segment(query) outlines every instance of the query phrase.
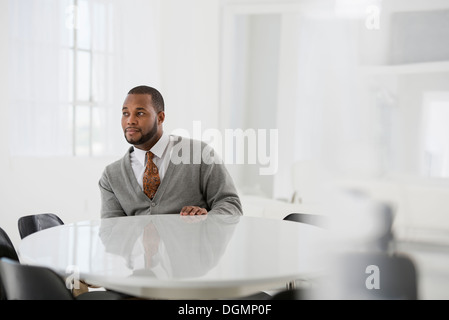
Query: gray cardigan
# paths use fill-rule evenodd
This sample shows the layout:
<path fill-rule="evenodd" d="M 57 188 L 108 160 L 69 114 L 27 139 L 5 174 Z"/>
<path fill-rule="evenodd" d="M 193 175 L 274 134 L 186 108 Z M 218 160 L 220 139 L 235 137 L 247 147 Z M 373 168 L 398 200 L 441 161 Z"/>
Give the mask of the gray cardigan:
<path fill-rule="evenodd" d="M 179 137 L 178 142 L 174 144 L 172 157 L 164 177 L 153 199 L 149 199 L 143 192 L 136 179 L 130 161 L 130 154 L 134 149 L 130 148 L 123 158 L 107 166 L 104 171 L 99 181 L 99 185 L 101 193 L 101 218 L 124 216 L 156 214 L 179 214 L 183 206 L 198 206 L 206 209 L 210 213 L 242 215 L 241 203 L 231 177 L 223 164 L 212 161 L 210 147 L 204 142 Z M 201 150 L 202 157 L 198 157 L 192 150 Z M 180 155 L 184 161 L 179 163 Z"/>

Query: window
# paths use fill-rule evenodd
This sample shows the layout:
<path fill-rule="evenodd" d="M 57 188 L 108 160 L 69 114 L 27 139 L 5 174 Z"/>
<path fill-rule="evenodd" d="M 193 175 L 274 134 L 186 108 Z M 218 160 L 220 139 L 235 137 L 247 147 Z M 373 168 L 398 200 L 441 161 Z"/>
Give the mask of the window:
<path fill-rule="evenodd" d="M 69 96 L 71 112 L 72 130 L 72 155 L 97 155 L 104 152 L 100 134 L 101 130 L 101 107 L 105 102 L 100 89 L 105 82 L 104 75 L 108 73 L 108 64 L 112 56 L 112 38 L 109 33 L 112 26 L 112 5 L 106 1 L 72 0 L 71 4 L 66 8 L 66 27 L 70 30 L 68 51 L 69 65 Z"/>
<path fill-rule="evenodd" d="M 10 15 L 9 30 L 10 69 L 11 115 L 10 127 L 11 137 L 11 154 L 18 156 L 91 156 L 107 154 L 107 129 L 108 109 L 113 104 L 111 94 L 113 87 L 114 50 L 113 36 L 114 28 L 114 9 L 112 0 L 9 0 Z"/>

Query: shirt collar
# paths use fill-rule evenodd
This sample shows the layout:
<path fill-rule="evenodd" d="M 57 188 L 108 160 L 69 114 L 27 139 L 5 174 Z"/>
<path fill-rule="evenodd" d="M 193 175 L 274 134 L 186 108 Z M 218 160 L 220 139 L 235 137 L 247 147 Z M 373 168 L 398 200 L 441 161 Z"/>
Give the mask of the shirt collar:
<path fill-rule="evenodd" d="M 161 137 L 156 143 L 150 150 L 156 157 L 161 158 L 162 158 L 164 152 L 169 142 L 169 136 L 164 133 L 163 133 Z"/>
<path fill-rule="evenodd" d="M 157 158 L 161 158 L 169 142 L 169 136 L 164 133 L 163 133 L 161 137 L 156 143 L 150 150 Z M 144 166 L 145 166 L 146 155 L 147 151 L 139 149 L 134 147 L 134 153 L 136 157 L 137 160 Z"/>

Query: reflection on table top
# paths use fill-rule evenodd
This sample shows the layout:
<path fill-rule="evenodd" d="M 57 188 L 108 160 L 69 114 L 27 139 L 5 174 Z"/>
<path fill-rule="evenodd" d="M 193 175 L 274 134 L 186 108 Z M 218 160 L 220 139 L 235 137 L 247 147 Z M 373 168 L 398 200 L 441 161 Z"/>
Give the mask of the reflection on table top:
<path fill-rule="evenodd" d="M 242 216 L 212 215 L 198 216 L 161 215 L 125 217 L 78 222 L 44 230 L 24 238 L 18 248 L 20 259 L 24 263 L 46 266 L 65 276 L 75 272 L 87 282 L 146 298 L 203 299 L 234 297 L 272 288 L 304 276 L 314 275 L 322 269 L 320 247 L 323 231 L 316 227 L 295 222 Z"/>

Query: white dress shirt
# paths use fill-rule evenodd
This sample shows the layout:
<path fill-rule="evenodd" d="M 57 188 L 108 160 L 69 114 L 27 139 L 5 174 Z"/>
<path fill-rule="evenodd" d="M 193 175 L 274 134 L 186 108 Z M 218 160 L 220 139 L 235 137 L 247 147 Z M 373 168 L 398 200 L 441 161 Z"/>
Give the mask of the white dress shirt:
<path fill-rule="evenodd" d="M 170 160 L 170 153 L 173 144 L 170 140 L 170 136 L 163 133 L 161 137 L 157 142 L 150 150 L 154 155 L 153 161 L 157 167 L 159 172 L 160 179 L 162 183 L 162 181 L 167 170 Z M 145 170 L 146 164 L 146 151 L 134 147 L 134 151 L 130 155 L 131 165 L 136 178 L 139 185 L 143 191 L 143 178 Z"/>

